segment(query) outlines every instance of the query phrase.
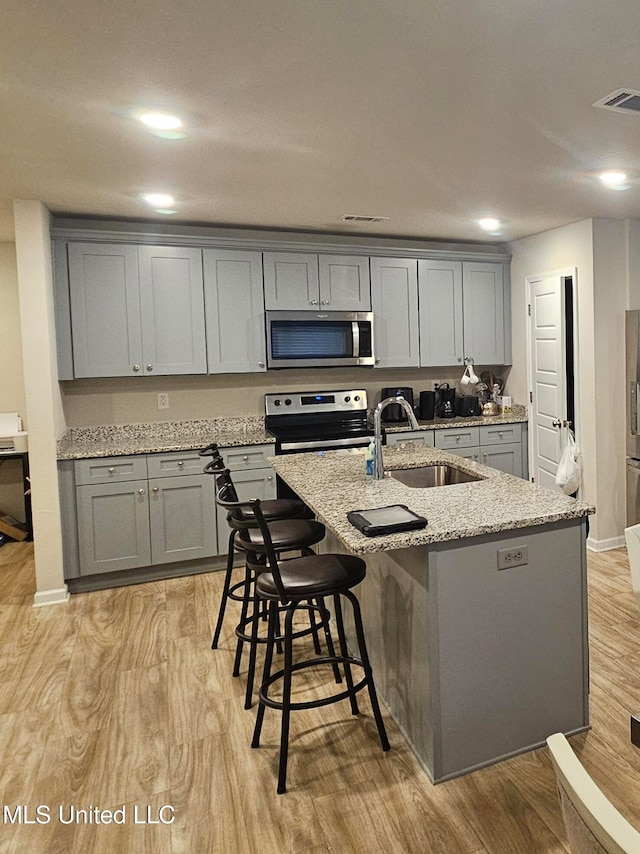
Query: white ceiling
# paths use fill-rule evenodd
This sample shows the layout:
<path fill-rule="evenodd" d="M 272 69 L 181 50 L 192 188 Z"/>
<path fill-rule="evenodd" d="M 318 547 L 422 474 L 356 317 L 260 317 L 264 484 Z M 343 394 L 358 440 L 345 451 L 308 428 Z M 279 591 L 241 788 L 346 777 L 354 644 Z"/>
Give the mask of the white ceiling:
<path fill-rule="evenodd" d="M 341 232 L 502 242 L 594 216 L 640 217 L 640 117 L 593 109 L 592 103 L 620 87 L 640 88 L 640 17 L 637 0 L 351 0 L 67 0 L 24 0 L 3 4 L 0 25 L 0 239 L 12 239 L 11 199 L 41 199 L 54 212 L 140 219 L 154 216 L 139 195 L 148 190 L 174 193 L 178 214 L 160 220 Z M 137 105 L 161 108 L 191 117 L 188 136 L 181 140 L 158 139 L 127 115 L 126 109 Z M 639 179 L 625 192 L 608 191 L 588 173 L 610 167 L 623 167 Z M 483 215 L 495 215 L 505 222 L 502 235 L 488 239 L 474 222 Z M 388 222 L 364 226 L 339 223 L 342 213 L 387 215 Z"/>

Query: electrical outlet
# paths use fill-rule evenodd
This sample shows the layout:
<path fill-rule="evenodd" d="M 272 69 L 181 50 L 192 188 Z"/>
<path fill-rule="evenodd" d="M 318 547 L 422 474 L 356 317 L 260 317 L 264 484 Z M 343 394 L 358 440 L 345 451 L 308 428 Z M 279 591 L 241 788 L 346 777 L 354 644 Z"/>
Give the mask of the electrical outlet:
<path fill-rule="evenodd" d="M 497 564 L 499 570 L 520 566 L 528 564 L 528 545 L 521 545 L 523 546 L 514 547 L 507 549 L 501 549 L 497 550 Z"/>
<path fill-rule="evenodd" d="M 442 384 L 444 382 L 441 380 L 433 380 L 432 383 L 432 387 L 434 391 L 437 390 L 438 386 Z"/>
<path fill-rule="evenodd" d="M 157 405 L 159 410 L 168 409 L 169 407 L 169 394 L 166 392 L 162 392 L 157 394 Z"/>

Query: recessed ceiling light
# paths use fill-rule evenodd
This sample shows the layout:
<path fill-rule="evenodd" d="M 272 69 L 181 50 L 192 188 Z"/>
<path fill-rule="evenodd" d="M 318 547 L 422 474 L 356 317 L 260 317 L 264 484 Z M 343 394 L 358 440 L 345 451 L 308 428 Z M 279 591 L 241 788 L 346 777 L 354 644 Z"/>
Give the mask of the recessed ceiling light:
<path fill-rule="evenodd" d="M 138 119 L 147 126 L 155 130 L 175 130 L 182 127 L 182 120 L 178 117 L 170 114 L 159 112 L 146 112 L 138 115 Z"/>
<path fill-rule="evenodd" d="M 169 215 L 177 213 L 177 210 L 174 209 L 156 208 L 155 207 L 154 212 L 165 215 Z"/>
<path fill-rule="evenodd" d="M 603 184 L 610 188 L 619 189 L 626 188 L 628 185 L 628 181 L 626 173 L 619 171 L 608 171 L 600 174 L 599 177 Z"/>
<path fill-rule="evenodd" d="M 169 209 L 174 203 L 174 197 L 168 194 L 158 193 L 149 193 L 142 196 L 145 201 L 154 209 Z"/>
<path fill-rule="evenodd" d="M 484 230 L 490 232 L 494 232 L 500 229 L 500 221 L 495 218 L 484 218 L 477 221 L 478 225 Z"/>

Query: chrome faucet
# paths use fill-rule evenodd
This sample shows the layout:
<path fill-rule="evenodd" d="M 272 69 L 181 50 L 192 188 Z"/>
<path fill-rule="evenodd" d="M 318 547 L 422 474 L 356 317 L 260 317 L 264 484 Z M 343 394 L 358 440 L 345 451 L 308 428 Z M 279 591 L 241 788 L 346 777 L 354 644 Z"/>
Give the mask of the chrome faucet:
<path fill-rule="evenodd" d="M 381 415 L 384 409 L 389 405 L 393 403 L 400 404 L 406 413 L 408 418 L 411 429 L 419 429 L 418 423 L 412 408 L 406 399 L 401 396 L 387 398 L 379 403 L 376 408 L 374 415 L 374 470 L 373 475 L 374 479 L 382 479 L 384 475 L 382 448 L 382 434 Z"/>

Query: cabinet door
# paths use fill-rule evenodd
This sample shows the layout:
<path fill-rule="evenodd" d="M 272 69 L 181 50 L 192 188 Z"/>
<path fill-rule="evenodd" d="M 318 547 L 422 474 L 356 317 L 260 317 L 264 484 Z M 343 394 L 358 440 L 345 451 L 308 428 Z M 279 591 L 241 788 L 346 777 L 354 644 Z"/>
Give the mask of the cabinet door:
<path fill-rule="evenodd" d="M 149 481 L 150 502 L 149 507 L 151 538 L 151 563 L 161 564 L 207 557 L 217 554 L 217 534 L 215 492 L 215 478 L 198 474 L 153 479 Z"/>
<path fill-rule="evenodd" d="M 463 336 L 463 296 L 462 263 L 454 261 L 420 260 L 418 264 L 420 333 L 420 366 L 445 366 L 462 364 L 464 355 Z"/>
<path fill-rule="evenodd" d="M 202 250 L 152 246 L 138 248 L 140 275 L 140 300 L 141 306 L 144 373 L 165 375 L 206 373 L 206 355 L 202 255 Z"/>
<path fill-rule="evenodd" d="M 371 283 L 372 307 L 374 314 L 374 352 L 376 359 L 375 366 L 381 368 L 419 367 L 418 297 L 417 260 L 413 259 L 383 258 L 371 258 Z"/>
<path fill-rule="evenodd" d="M 263 256 L 265 308 L 269 310 L 312 310 L 319 306 L 318 256 L 313 254 L 265 252 Z"/>
<path fill-rule="evenodd" d="M 522 448 L 521 443 L 517 443 L 487 447 L 481 447 L 481 462 L 486 465 L 493 467 L 505 473 L 511 474 L 519 477 L 523 477 Z"/>
<path fill-rule="evenodd" d="M 273 468 L 269 467 L 252 470 L 238 470 L 232 472 L 232 480 L 240 501 L 244 501 L 256 498 L 263 500 L 268 500 L 276 498 L 276 478 Z M 217 518 L 220 553 L 226 553 L 228 547 L 229 527 L 226 518 L 226 511 L 217 506 Z"/>
<path fill-rule="evenodd" d="M 76 488 L 80 576 L 137 568 L 150 565 L 149 510 L 146 479 L 122 483 L 85 485 Z"/>
<path fill-rule="evenodd" d="M 351 311 L 371 311 L 371 289 L 370 284 L 369 257 L 330 255 L 322 255 L 318 257 L 319 265 L 319 287 L 320 305 L 330 310 Z"/>
<path fill-rule="evenodd" d="M 499 365 L 505 363 L 504 270 L 503 265 L 483 262 L 463 262 L 464 357 L 472 359 L 477 365 Z"/>
<path fill-rule="evenodd" d="M 476 446 L 475 447 L 463 448 L 457 448 L 451 452 L 463 458 L 472 460 L 476 462 L 481 462 L 481 451 L 480 447 Z"/>
<path fill-rule="evenodd" d="M 264 319 L 264 301 L 262 267 L 262 256 L 260 252 L 250 252 L 215 250 L 203 250 L 208 364 L 209 373 L 261 372 L 266 370 L 266 343 Z"/>
<path fill-rule="evenodd" d="M 70 243 L 68 247 L 69 289 L 73 343 L 74 377 L 97 377 L 128 376 L 141 372 L 142 355 L 137 251 L 135 246 L 83 243 Z"/>

